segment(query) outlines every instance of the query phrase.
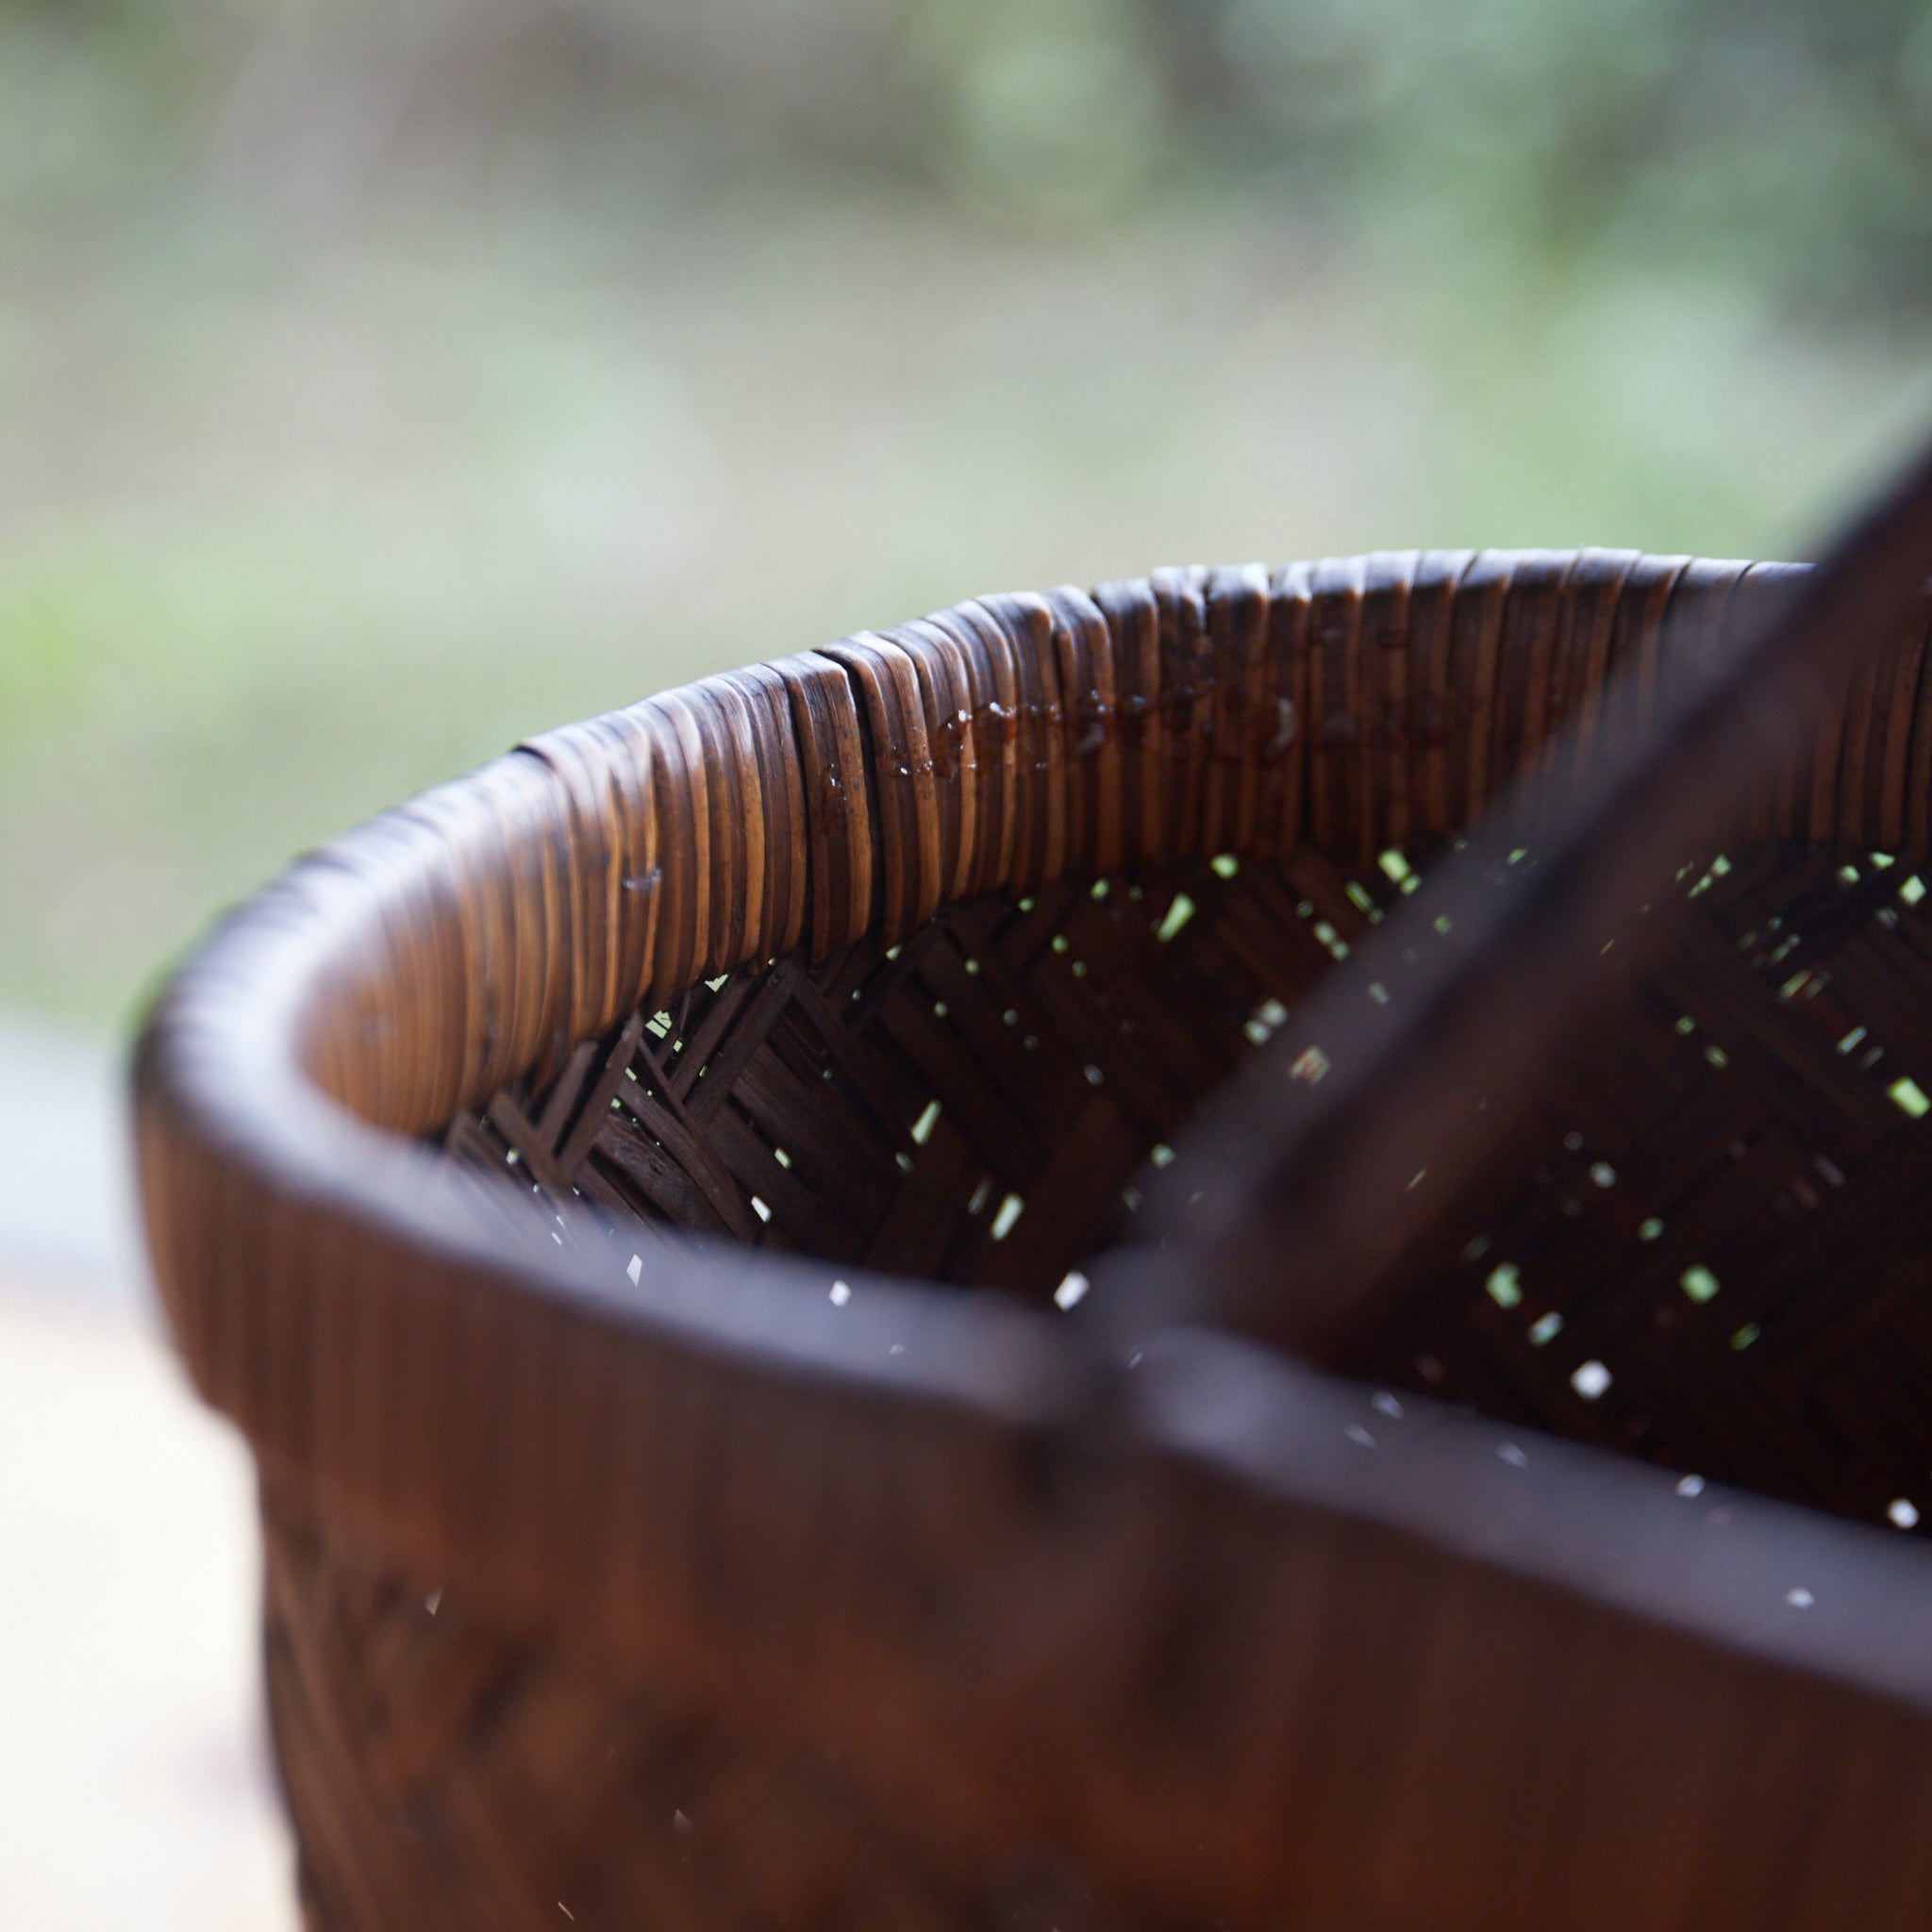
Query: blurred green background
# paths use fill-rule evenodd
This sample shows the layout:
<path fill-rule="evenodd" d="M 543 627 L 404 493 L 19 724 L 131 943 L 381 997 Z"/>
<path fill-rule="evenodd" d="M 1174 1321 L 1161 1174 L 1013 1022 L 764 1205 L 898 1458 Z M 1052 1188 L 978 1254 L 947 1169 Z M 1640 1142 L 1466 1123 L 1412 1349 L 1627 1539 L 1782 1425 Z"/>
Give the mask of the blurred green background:
<path fill-rule="evenodd" d="M 1786 550 L 1932 419 L 1932 7 L 1844 0 L 0 0 L 0 1001 L 109 1026 L 210 914 L 306 844 L 539 728 L 689 676 L 989 590 L 1213 562 L 1419 543 L 1624 543 L 1739 555 Z"/>

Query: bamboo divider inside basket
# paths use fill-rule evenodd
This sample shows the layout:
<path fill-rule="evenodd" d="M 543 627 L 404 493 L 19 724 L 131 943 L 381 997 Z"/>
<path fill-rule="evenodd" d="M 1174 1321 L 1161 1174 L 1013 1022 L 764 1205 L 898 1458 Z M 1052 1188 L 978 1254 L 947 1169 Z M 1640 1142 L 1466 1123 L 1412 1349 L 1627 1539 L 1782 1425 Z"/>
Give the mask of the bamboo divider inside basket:
<path fill-rule="evenodd" d="M 1177 1320 L 1189 1307 L 1324 1360 L 1360 1360 L 1392 1320 L 1376 1296 L 1391 1262 L 1417 1236 L 1405 1184 L 1421 1172 L 1451 1191 L 1474 1172 L 1517 1122 L 1534 1070 L 1654 943 L 1644 917 L 1688 858 L 1765 829 L 1776 779 L 1819 728 L 1871 718 L 1886 654 L 1922 610 L 1932 557 L 1932 449 L 1862 512 L 1811 574 L 1693 565 L 1674 591 L 1668 621 L 1672 675 L 1652 696 L 1653 667 L 1630 665 L 1564 726 L 1548 705 L 1565 639 L 1558 612 L 1600 630 L 1615 621 L 1606 597 L 1562 601 L 1567 570 L 1537 563 L 1518 572 L 1493 637 L 1501 662 L 1472 676 L 1468 689 L 1502 706 L 1514 789 L 1381 935 L 1341 971 L 1191 1129 L 1185 1184 L 1162 1190 L 1159 1260 L 1142 1270 L 1136 1321 Z M 1906 733 L 1885 736 L 1892 764 L 1862 782 L 1868 733 L 1856 727 L 1840 761 L 1844 778 L 1816 758 L 1805 831 L 1817 840 L 1842 840 L 1841 798 L 1858 808 L 1905 791 Z M 1362 989 L 1420 942 L 1427 959 L 1393 1008 L 1364 998 Z M 1567 792 L 1552 796 L 1552 766 L 1576 774 Z M 1536 864 L 1512 868 L 1512 848 L 1534 842 Z M 1479 758 L 1493 735 L 1472 734 Z"/>

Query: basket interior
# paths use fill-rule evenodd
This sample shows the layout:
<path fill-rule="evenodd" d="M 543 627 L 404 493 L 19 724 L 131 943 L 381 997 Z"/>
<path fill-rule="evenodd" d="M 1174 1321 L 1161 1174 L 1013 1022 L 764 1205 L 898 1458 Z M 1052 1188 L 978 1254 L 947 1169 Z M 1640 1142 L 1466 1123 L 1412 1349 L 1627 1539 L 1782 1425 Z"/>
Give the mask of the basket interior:
<path fill-rule="evenodd" d="M 1924 1115 L 1932 1109 L 1932 905 L 1909 865 L 1787 842 L 1734 851 L 1685 867 L 1669 900 L 1652 908 L 1654 950 L 1547 1068 L 1530 1107 L 1475 1183 L 1436 1202 L 1418 1174 L 1426 1232 L 1406 1252 L 1394 1316 L 1344 1372 L 1458 1399 L 1495 1415 L 1904 1531 L 1932 1515 L 1932 1450 L 1922 1394 L 1932 1381 L 1932 1174 Z M 1073 1305 L 1084 1257 L 1129 1235 L 1146 1180 L 1200 1103 L 1419 879 L 1432 853 L 1413 844 L 1350 870 L 1307 847 L 1281 862 L 1231 856 L 1128 876 L 1060 879 L 1023 898 L 985 897 L 944 909 L 900 944 L 862 940 L 813 966 L 797 955 L 723 975 L 580 1045 L 555 1077 L 512 1082 L 441 1135 L 452 1158 L 504 1184 L 487 1191 L 501 1210 L 540 1218 L 559 1243 L 594 1242 L 647 1295 L 652 1243 L 669 1227 L 823 1257 L 833 1301 L 852 1292 L 837 1270 L 858 1266 Z M 1396 1002 L 1410 957 L 1392 960 L 1366 996 Z"/>

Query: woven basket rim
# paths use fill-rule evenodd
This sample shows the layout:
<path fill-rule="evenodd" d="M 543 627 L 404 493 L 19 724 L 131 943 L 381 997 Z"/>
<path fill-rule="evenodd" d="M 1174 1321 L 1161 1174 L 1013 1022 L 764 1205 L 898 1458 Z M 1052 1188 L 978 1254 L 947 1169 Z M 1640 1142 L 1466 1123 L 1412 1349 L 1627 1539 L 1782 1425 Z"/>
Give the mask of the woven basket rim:
<path fill-rule="evenodd" d="M 256 1373 L 278 1320 L 281 1277 L 301 1269 L 347 1309 L 371 1276 L 421 1275 L 441 1297 L 410 1333 L 527 1352 L 555 1380 L 531 1415 L 562 1414 L 575 1377 L 603 1399 L 642 1359 L 767 1405 L 777 1435 L 860 1413 L 896 1441 L 932 1423 L 937 1466 L 1036 1457 L 1044 1440 L 1110 1461 L 1128 1497 L 1175 1469 L 1207 1469 L 1268 1505 L 1392 1530 L 1449 1562 L 1510 1575 L 1676 1635 L 1690 1646 L 1932 1710 L 1932 1659 L 1907 1635 L 1923 1583 L 1924 1553 L 1877 1531 L 1755 1497 L 1732 1495 L 1722 1547 L 1687 1534 L 1691 1518 L 1669 1476 L 1607 1453 L 1537 1438 L 1526 1474 L 1496 1454 L 1519 1431 L 1417 1403 L 1416 1446 L 1363 1457 L 1345 1431 L 1370 1392 L 1220 1335 L 1178 1333 L 1132 1373 L 1091 1353 L 1052 1317 L 957 1291 L 875 1278 L 861 1298 L 911 1344 L 896 1355 L 878 1345 L 885 1327 L 826 1311 L 824 1265 L 689 1241 L 666 1260 L 652 1301 L 625 1297 L 563 1252 L 506 1253 L 455 1206 L 438 1160 L 397 1128 L 373 1126 L 328 1094 L 309 1066 L 323 1035 L 363 1022 L 356 963 L 373 937 L 420 922 L 489 864 L 520 904 L 550 906 L 588 796 L 608 798 L 616 747 L 792 663 L 846 677 L 836 649 L 710 679 L 530 743 L 324 846 L 230 916 L 160 994 L 141 1035 L 134 1073 L 140 1160 L 156 1269 L 182 1351 L 203 1393 L 240 1423 L 267 1466 L 308 1489 L 358 1536 L 418 1572 L 446 1565 L 516 1618 L 575 1627 L 594 1645 L 623 1644 L 626 1618 L 649 1626 L 636 1577 L 588 1595 L 556 1574 L 605 1533 L 543 1495 L 527 1507 L 554 1517 L 541 1563 L 517 1559 L 512 1517 L 438 1520 L 464 1472 L 453 1463 L 401 1468 L 392 1450 L 323 1444 L 316 1397 Z M 1833 1596 L 1802 1618 L 1781 1607 L 1792 1569 L 1835 1577 Z M 586 1033 L 639 993 L 608 983 L 562 1009 Z M 1613 1562 L 1578 1517 L 1608 1500 L 1622 1555 Z M 226 1252 L 190 1226 L 188 1190 L 203 1209 L 234 1222 Z M 531 1023 L 517 1051 L 566 1046 Z M 642 1649 L 676 1647 L 645 1626 Z"/>
<path fill-rule="evenodd" d="M 672 1232 L 653 1260 L 653 1300 L 625 1295 L 570 1251 L 505 1253 L 501 1238 L 443 1184 L 445 1161 L 413 1137 L 375 1126 L 324 1091 L 301 1066 L 300 1041 L 325 1004 L 343 937 L 377 924 L 420 889 L 438 858 L 424 823 L 507 773 L 521 782 L 542 768 L 522 747 L 475 773 L 439 786 L 333 840 L 226 916 L 163 989 L 140 1030 L 131 1071 L 139 1114 L 182 1122 L 267 1185 L 354 1225 L 460 1263 L 485 1291 L 538 1295 L 588 1323 L 616 1324 L 759 1371 L 824 1379 L 847 1395 L 956 1404 L 1022 1428 L 1067 1422 L 1090 1401 L 1094 1366 L 1051 1320 L 1007 1300 Z M 867 1340 L 865 1317 L 827 1320 L 818 1307 L 834 1274 L 864 1283 L 860 1303 L 892 1303 L 892 1324 L 930 1327 L 933 1345 L 898 1355 L 848 1343 Z M 386 884 L 372 887 L 359 861 L 370 856 L 385 861 Z M 393 870 L 393 842 L 400 835 L 419 871 Z M 734 1301 L 758 1291 L 755 1320 Z M 952 1305 L 935 1321 L 934 1295 Z"/>

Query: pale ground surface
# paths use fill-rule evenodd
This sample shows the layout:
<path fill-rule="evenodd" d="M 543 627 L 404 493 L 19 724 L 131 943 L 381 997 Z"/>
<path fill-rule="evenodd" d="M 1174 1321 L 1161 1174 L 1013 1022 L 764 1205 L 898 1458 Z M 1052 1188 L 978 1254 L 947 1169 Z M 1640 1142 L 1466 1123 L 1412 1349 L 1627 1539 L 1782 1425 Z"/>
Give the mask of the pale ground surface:
<path fill-rule="evenodd" d="M 113 1062 L 104 1052 L 0 1020 L 0 1926 L 45 1932 L 294 1932 L 291 1855 L 273 1784 L 260 1716 L 252 1480 L 242 1445 L 190 1394 L 148 1308 L 126 1234 Z"/>

